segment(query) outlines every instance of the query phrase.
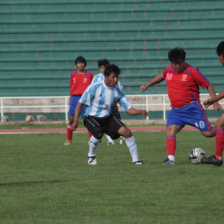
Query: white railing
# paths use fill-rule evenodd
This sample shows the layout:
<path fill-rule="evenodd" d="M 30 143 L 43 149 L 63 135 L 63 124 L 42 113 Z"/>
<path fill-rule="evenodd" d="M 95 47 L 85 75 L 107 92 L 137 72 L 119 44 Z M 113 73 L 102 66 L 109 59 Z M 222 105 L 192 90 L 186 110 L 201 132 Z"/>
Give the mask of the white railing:
<path fill-rule="evenodd" d="M 68 120 L 68 113 L 69 103 L 68 105 L 69 100 L 69 96 L 40 96 L 36 97 L 0 97 L 1 120 L 6 113 L 30 113 L 31 109 L 35 113 L 39 112 L 44 113 L 50 112 L 53 113 L 64 113 L 65 117 L 65 120 Z M 163 120 L 166 120 L 166 112 L 170 109 L 170 105 L 167 94 L 158 94 L 154 95 L 127 95 L 133 107 L 137 107 L 144 108 L 148 111 L 163 111 Z M 209 94 L 201 94 L 201 98 L 205 99 L 209 98 Z M 224 105 L 224 99 L 220 104 Z M 52 100 L 55 103 L 51 103 Z M 145 118 L 149 120 L 149 117 Z"/>

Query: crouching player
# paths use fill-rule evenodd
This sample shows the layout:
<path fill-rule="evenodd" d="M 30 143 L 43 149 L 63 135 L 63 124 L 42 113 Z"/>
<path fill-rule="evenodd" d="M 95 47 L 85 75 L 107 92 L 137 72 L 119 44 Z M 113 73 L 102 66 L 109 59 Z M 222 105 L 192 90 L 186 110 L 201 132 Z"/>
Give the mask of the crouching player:
<path fill-rule="evenodd" d="M 74 131 L 78 126 L 78 118 L 82 108 L 84 104 L 86 107 L 83 118 L 84 124 L 87 128 L 92 134 L 90 141 L 88 156 L 88 164 L 93 165 L 97 165 L 96 154 L 96 149 L 98 144 L 99 144 L 104 133 L 108 135 L 113 139 L 117 139 L 121 136 L 125 137 L 126 143 L 131 155 L 133 164 L 139 165 L 143 164 L 143 161 L 139 160 L 137 146 L 135 139 L 130 129 L 118 118 L 113 115 L 111 110 L 114 100 L 120 103 L 122 107 L 128 114 L 133 115 L 139 115 L 148 116 L 147 110 L 138 110 L 134 108 L 130 105 L 129 101 L 123 92 L 116 86 L 118 82 L 120 71 L 119 67 L 113 64 L 106 65 L 106 68 L 104 74 L 105 78 L 103 81 L 90 85 L 86 90 L 80 100 L 76 108 L 75 114 L 74 121 L 72 125 Z"/>

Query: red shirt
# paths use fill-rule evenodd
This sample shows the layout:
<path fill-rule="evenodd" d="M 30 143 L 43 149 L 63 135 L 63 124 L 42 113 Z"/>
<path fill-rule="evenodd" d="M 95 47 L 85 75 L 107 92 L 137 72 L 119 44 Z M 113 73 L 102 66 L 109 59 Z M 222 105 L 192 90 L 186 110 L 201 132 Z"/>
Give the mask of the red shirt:
<path fill-rule="evenodd" d="M 70 83 L 70 89 L 71 87 L 70 95 L 82 95 L 85 90 L 90 84 L 93 78 L 93 74 L 87 70 L 82 74 L 76 70 L 71 72 Z"/>
<path fill-rule="evenodd" d="M 203 88 L 207 88 L 210 84 L 210 83 L 202 74 L 198 69 L 188 64 L 187 63 L 185 70 L 181 73 L 176 73 L 172 65 L 168 66 L 161 74 L 164 79 L 166 79 L 167 89 L 168 95 L 171 103 L 171 107 L 175 108 L 179 108 L 184 106 L 190 103 L 195 100 L 199 100 L 200 96 L 199 95 L 199 85 Z"/>

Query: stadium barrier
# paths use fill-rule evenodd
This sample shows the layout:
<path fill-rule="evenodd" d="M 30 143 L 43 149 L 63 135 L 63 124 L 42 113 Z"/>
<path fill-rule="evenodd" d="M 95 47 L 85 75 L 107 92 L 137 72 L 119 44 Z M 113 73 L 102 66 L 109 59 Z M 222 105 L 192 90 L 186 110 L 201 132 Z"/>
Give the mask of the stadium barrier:
<path fill-rule="evenodd" d="M 50 120 L 57 120 L 68 121 L 68 114 L 67 114 L 69 106 L 69 96 L 40 96 L 38 97 L 0 97 L 1 122 L 7 116 L 12 116 L 7 120 L 12 121 L 17 121 L 26 120 L 25 117 L 29 115 L 36 115 L 36 117 L 42 115 L 46 115 L 51 116 Z M 171 109 L 169 99 L 167 94 L 157 94 L 153 95 L 127 95 L 128 99 L 129 99 L 132 106 L 139 109 L 145 109 L 150 112 L 149 116 L 145 119 L 159 119 L 166 120 L 168 111 Z M 213 106 L 207 111 L 208 117 L 218 117 L 220 113 L 213 111 Z M 201 94 L 201 102 L 209 98 L 209 94 Z M 122 119 L 127 119 L 127 115 L 126 117 L 122 109 L 118 104 L 118 108 L 122 115 Z M 134 117 L 130 119 L 143 119 L 145 118 L 139 117 Z M 219 103 L 224 106 L 224 99 Z M 208 111 L 210 112 L 208 115 Z"/>

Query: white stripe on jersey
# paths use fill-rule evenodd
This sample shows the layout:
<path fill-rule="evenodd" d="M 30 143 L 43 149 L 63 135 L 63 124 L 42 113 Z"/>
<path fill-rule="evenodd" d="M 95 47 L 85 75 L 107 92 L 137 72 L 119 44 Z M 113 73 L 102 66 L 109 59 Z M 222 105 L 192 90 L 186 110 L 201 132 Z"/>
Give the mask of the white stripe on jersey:
<path fill-rule="evenodd" d="M 92 104 L 91 114 L 97 114 L 98 108 L 100 103 L 100 99 L 102 95 L 101 92 L 102 94 L 102 86 L 98 86 L 100 87 L 96 89 L 95 96 L 94 104 Z"/>
<path fill-rule="evenodd" d="M 104 79 L 104 75 L 101 74 L 103 73 L 98 73 L 100 74 L 95 75 L 91 83 L 92 84 L 96 83 L 97 82 L 103 81 Z"/>
<path fill-rule="evenodd" d="M 91 115 L 89 116 L 102 117 L 106 117 L 110 115 L 111 113 L 111 109 L 113 102 L 114 98 L 116 101 L 121 103 L 122 108 L 126 111 L 131 107 L 129 101 L 125 95 L 122 90 L 120 90 L 117 86 L 115 87 L 107 87 L 104 82 L 103 80 L 102 82 L 98 82 L 89 86 L 83 94 L 79 102 L 87 105 L 86 110 L 85 108 L 84 116 Z"/>

